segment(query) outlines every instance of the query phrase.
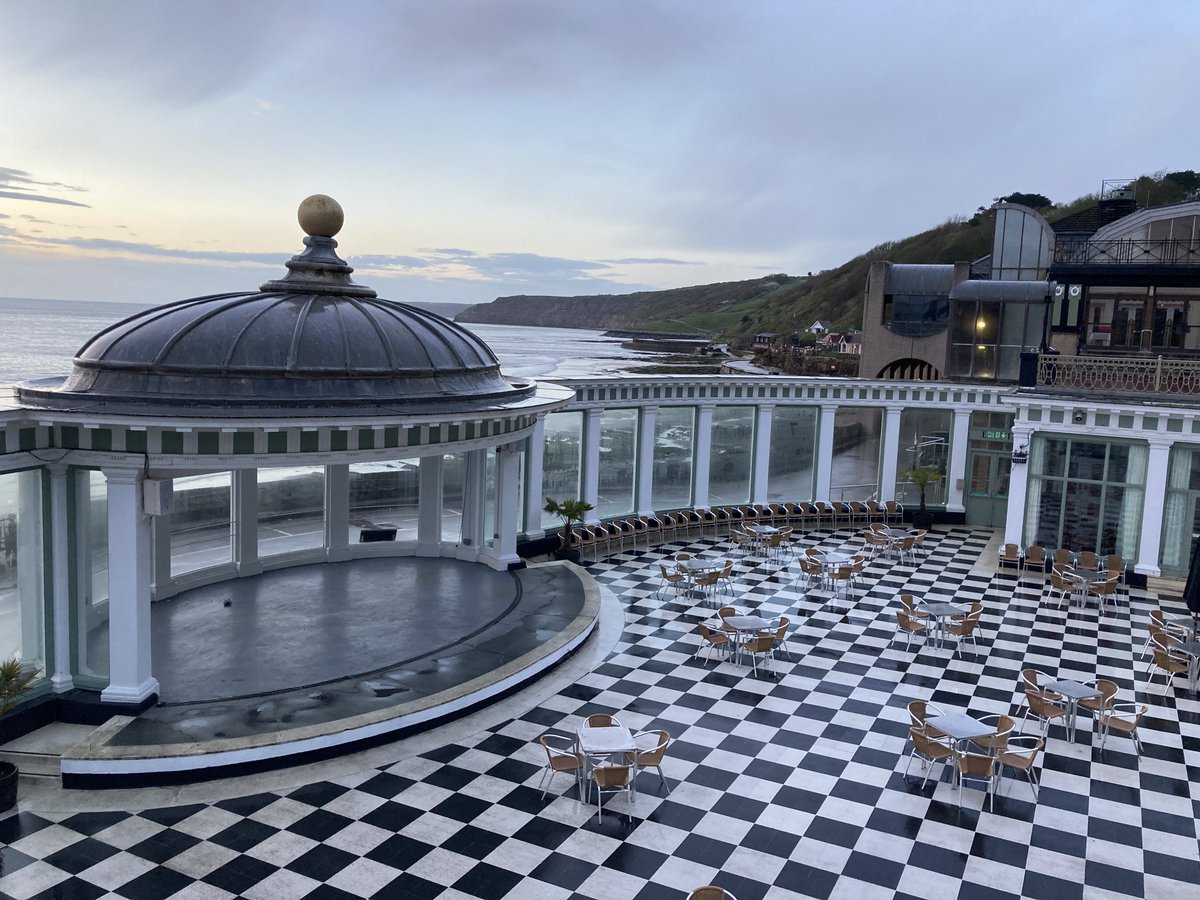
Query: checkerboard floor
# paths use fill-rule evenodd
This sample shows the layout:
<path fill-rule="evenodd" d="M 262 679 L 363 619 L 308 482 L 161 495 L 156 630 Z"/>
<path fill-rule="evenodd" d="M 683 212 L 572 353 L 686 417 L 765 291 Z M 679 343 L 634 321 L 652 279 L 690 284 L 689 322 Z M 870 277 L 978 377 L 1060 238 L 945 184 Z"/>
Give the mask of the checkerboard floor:
<path fill-rule="evenodd" d="M 1200 708 L 1180 676 L 1170 688 L 1149 681 L 1141 655 L 1149 613 L 1161 598 L 1134 588 L 1115 615 L 1057 607 L 1032 575 L 992 571 L 988 531 L 959 528 L 930 533 L 927 554 L 915 563 L 873 562 L 865 586 L 846 599 L 802 588 L 795 562 L 738 558 L 731 604 L 750 613 L 790 616 L 792 661 L 777 662 L 776 677 L 754 678 L 746 667 L 698 657 L 698 624 L 712 616 L 713 605 L 666 593 L 658 598 L 658 562 L 672 550 L 726 556 L 730 547 L 711 537 L 622 554 L 590 566 L 595 577 L 618 596 L 626 612 L 622 638 L 601 665 L 539 706 L 463 741 L 389 765 L 283 792 L 130 813 L 12 814 L 0 819 L 0 894 L 6 897 L 251 898 L 681 898 L 698 884 L 720 883 L 742 900 L 803 897 L 1164 898 L 1200 896 L 1196 822 L 1200 779 Z M 1121 699 L 1146 703 L 1140 759 L 1129 739 L 1114 733 L 1102 753 L 1089 716 L 1081 713 L 1075 743 L 1055 724 L 1039 764 L 1043 786 L 1037 803 L 1025 781 L 1006 774 L 991 812 L 980 789 L 952 789 L 949 772 L 936 767 L 924 789 L 919 762 L 906 779 L 908 701 L 919 698 L 977 715 L 1022 711 L 1018 672 L 1027 665 L 1061 677 L 1115 679 Z M 537 787 L 546 759 L 535 739 L 548 732 L 572 734 L 587 713 L 610 711 L 635 730 L 664 728 L 674 736 L 663 766 L 670 794 L 652 771 L 641 773 L 636 800 L 610 798 L 602 821 L 579 798 L 571 776 L 558 775 L 544 801 Z M 893 641 L 898 593 L 985 605 L 977 654 Z M 809 534 L 804 543 L 840 549 L 855 540 L 847 531 Z"/>

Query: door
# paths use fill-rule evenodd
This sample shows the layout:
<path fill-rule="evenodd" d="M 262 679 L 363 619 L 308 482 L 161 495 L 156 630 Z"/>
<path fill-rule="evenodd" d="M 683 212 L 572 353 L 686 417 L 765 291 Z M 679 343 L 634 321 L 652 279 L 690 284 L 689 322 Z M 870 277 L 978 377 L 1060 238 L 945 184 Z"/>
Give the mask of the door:
<path fill-rule="evenodd" d="M 986 527 L 1001 528 L 1005 526 L 1011 466 L 1011 451 L 1002 452 L 979 450 L 971 450 L 968 455 L 967 486 L 964 500 L 966 524 Z"/>

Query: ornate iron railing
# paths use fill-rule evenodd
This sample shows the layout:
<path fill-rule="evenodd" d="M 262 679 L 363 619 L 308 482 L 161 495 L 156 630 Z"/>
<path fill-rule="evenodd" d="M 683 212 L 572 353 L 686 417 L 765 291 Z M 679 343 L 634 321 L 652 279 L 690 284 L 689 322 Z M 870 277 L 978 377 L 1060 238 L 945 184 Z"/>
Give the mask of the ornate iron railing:
<path fill-rule="evenodd" d="M 1196 361 L 1153 357 L 1137 357 L 1104 355 L 1070 356 L 1041 354 L 1038 361 L 1038 385 L 1070 389 L 1111 391 L 1115 392 L 1195 395 L 1200 393 L 1200 366 Z"/>
<path fill-rule="evenodd" d="M 1077 265 L 1200 265 L 1200 243 L 1193 241 L 1169 240 L 1143 240 L 1131 239 L 1100 241 L 1081 239 L 1061 239 L 1055 242 L 1054 263 Z"/>

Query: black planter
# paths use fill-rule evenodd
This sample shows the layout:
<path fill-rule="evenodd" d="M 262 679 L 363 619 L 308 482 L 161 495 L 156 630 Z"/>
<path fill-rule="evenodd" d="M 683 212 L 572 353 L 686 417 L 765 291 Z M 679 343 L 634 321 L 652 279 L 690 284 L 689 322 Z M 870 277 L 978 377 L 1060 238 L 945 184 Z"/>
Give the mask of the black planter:
<path fill-rule="evenodd" d="M 933 521 L 933 515 L 927 511 L 919 510 L 911 514 L 911 522 L 915 528 L 927 530 L 932 527 Z"/>
<path fill-rule="evenodd" d="M 0 813 L 4 813 L 15 806 L 17 801 L 18 773 L 17 767 L 10 763 L 0 761 Z"/>
<path fill-rule="evenodd" d="M 582 556 L 581 551 L 572 547 L 564 547 L 560 546 L 554 553 L 555 559 L 568 561 L 578 564 L 581 562 Z"/>

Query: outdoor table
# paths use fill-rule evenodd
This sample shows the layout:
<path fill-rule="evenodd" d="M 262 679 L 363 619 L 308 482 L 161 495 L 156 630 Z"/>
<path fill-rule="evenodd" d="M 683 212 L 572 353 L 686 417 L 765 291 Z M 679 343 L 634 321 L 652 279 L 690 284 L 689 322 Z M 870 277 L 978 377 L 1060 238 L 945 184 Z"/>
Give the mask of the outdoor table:
<path fill-rule="evenodd" d="M 623 761 L 625 754 L 632 753 L 634 759 L 631 782 L 636 783 L 636 767 L 637 749 L 636 742 L 629 728 L 623 725 L 591 726 L 584 724 L 577 731 L 577 743 L 590 768 L 597 757 L 618 757 Z M 630 792 L 636 794 L 635 786 Z"/>
<path fill-rule="evenodd" d="M 943 602 L 928 602 L 920 604 L 919 609 L 933 619 L 937 636 L 937 648 L 941 650 L 943 639 L 943 619 L 967 616 L 970 611 L 954 604 Z"/>
<path fill-rule="evenodd" d="M 996 734 L 995 727 L 985 724 L 965 713 L 956 712 L 927 717 L 925 721 L 927 726 L 936 729 L 951 738 L 956 744 L 961 745 L 973 738 Z M 957 779 L 957 765 L 954 772 Z M 956 748 L 956 753 L 961 751 Z"/>
<path fill-rule="evenodd" d="M 893 528 L 885 526 L 879 529 L 879 533 L 884 535 L 888 539 L 886 553 L 890 559 L 895 549 L 897 541 L 903 540 L 909 533 L 905 528 Z"/>
<path fill-rule="evenodd" d="M 835 599 L 837 596 L 837 590 L 836 585 L 832 580 L 832 572 L 842 567 L 851 563 L 854 559 L 854 554 L 849 552 L 838 550 L 824 552 L 821 560 L 827 579 L 829 579 L 833 588 Z"/>
<path fill-rule="evenodd" d="M 740 658 L 742 639 L 744 635 L 753 635 L 766 629 L 771 625 L 771 621 L 757 616 L 748 615 L 728 616 L 721 620 L 723 624 L 734 630 L 735 636 L 735 645 Z"/>
<path fill-rule="evenodd" d="M 689 594 L 693 591 L 695 584 L 695 579 L 699 576 L 713 571 L 722 569 L 726 561 L 708 558 L 694 557 L 686 560 L 674 560 L 675 566 L 687 577 Z"/>
<path fill-rule="evenodd" d="M 745 525 L 744 530 L 753 536 L 753 543 L 756 548 L 761 548 L 764 538 L 778 534 L 781 530 L 773 526 L 761 525 Z"/>
<path fill-rule="evenodd" d="M 1053 691 L 1063 696 L 1067 701 L 1068 719 L 1067 724 L 1069 741 L 1074 741 L 1078 701 L 1102 696 L 1102 692 L 1093 686 L 1069 679 L 1064 679 L 1041 685 L 1045 689 Z"/>
<path fill-rule="evenodd" d="M 1080 601 L 1081 606 L 1085 605 L 1089 587 L 1093 582 L 1107 580 L 1108 576 L 1106 572 L 1087 569 L 1073 569 L 1068 573 L 1064 573 L 1064 577 L 1070 577 L 1075 581 L 1076 589 L 1073 593 Z"/>

